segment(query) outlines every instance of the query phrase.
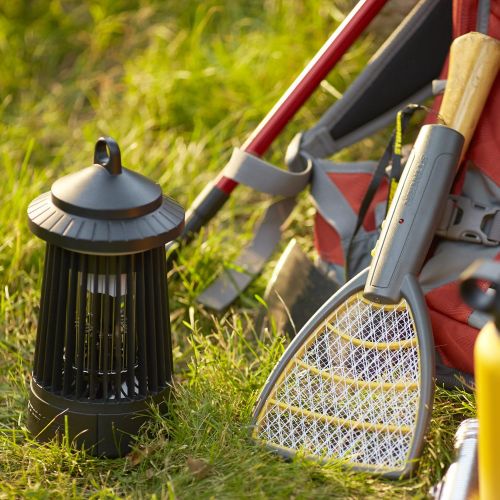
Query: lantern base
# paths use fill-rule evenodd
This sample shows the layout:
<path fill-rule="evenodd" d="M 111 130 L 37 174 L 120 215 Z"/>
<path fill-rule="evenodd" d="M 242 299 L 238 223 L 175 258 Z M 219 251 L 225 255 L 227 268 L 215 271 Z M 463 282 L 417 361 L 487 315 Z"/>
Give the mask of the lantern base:
<path fill-rule="evenodd" d="M 28 406 L 28 428 L 38 441 L 43 442 L 56 438 L 60 440 L 67 432 L 70 443 L 77 448 L 85 448 L 91 455 L 112 458 L 121 457 L 130 451 L 130 443 L 132 439 L 138 433 L 140 426 L 150 418 L 149 412 L 151 403 L 160 404 L 161 411 L 165 413 L 165 401 L 169 394 L 170 387 L 165 388 L 161 392 L 143 399 L 134 401 L 110 401 L 102 402 L 74 400 L 49 392 L 32 380 L 30 386 L 30 396 Z"/>

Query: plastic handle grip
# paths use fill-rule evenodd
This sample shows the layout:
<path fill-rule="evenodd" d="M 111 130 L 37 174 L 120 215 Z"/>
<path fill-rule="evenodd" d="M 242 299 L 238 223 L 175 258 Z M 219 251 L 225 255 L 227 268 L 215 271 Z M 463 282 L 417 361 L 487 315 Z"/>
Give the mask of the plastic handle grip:
<path fill-rule="evenodd" d="M 402 283 L 406 275 L 418 273 L 423 263 L 432 240 L 457 169 L 464 140 L 463 136 L 453 129 L 440 125 L 429 125 L 422 127 L 410 156 L 383 227 L 370 268 L 365 289 L 365 296 L 376 302 L 389 303 L 396 303 L 400 300 Z"/>

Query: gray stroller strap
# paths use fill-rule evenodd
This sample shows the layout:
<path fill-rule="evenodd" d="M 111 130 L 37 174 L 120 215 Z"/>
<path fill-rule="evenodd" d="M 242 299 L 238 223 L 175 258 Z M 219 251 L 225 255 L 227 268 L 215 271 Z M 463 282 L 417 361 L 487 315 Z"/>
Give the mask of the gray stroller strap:
<path fill-rule="evenodd" d="M 223 172 L 224 176 L 256 190 L 275 196 L 284 197 L 268 207 L 251 243 L 244 249 L 230 269 L 225 269 L 223 273 L 196 298 L 198 302 L 220 312 L 230 305 L 261 271 L 281 240 L 281 229 L 291 213 L 295 205 L 295 196 L 305 188 L 309 182 L 312 170 L 312 164 L 300 172 L 292 172 L 281 169 L 265 161 L 235 147 L 230 161 Z"/>
<path fill-rule="evenodd" d="M 250 245 L 245 248 L 230 268 L 226 268 L 222 274 L 197 297 L 198 302 L 219 312 L 228 307 L 262 270 L 264 266 L 275 250 L 281 239 L 281 229 L 295 206 L 295 198 L 286 198 L 272 204 L 267 210 L 263 219 L 258 228 Z"/>

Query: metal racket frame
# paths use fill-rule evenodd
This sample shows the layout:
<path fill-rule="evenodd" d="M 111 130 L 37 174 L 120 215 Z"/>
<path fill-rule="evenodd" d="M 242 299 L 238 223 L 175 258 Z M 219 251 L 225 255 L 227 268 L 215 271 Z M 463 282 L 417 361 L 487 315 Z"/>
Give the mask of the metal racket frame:
<path fill-rule="evenodd" d="M 424 296 L 419 284 L 414 276 L 408 274 L 403 281 L 401 289 L 401 296 L 408 302 L 415 325 L 419 349 L 420 370 L 419 389 L 420 394 L 415 427 L 415 431 L 405 466 L 399 470 L 384 470 L 384 467 L 354 465 L 346 461 L 345 466 L 351 470 L 369 472 L 374 472 L 388 478 L 399 479 L 409 476 L 414 472 L 423 447 L 425 435 L 429 426 L 432 411 L 435 382 L 435 370 L 434 345 L 430 321 Z M 287 458 L 292 458 L 298 453 L 286 450 L 258 438 L 259 420 L 266 408 L 267 401 L 284 370 L 300 349 L 323 322 L 340 306 L 345 302 L 347 298 L 363 290 L 369 269 L 365 269 L 345 285 L 324 304 L 306 324 L 293 340 L 269 376 L 256 403 L 252 419 L 252 436 L 257 441 L 265 443 L 266 447 Z M 330 462 L 332 458 L 324 459 L 320 457 L 309 455 L 308 458 L 324 463 Z"/>

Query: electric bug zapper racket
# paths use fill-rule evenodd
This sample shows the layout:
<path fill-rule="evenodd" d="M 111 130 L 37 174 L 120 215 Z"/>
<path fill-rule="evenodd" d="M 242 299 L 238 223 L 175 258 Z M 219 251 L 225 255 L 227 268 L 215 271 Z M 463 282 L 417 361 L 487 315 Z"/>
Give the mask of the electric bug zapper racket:
<path fill-rule="evenodd" d="M 267 381 L 255 407 L 253 438 L 289 458 L 299 452 L 315 460 L 339 459 L 354 469 L 374 472 L 395 478 L 407 476 L 414 470 L 423 445 L 423 440 L 431 414 L 434 388 L 434 351 L 431 328 L 424 297 L 416 278 L 426 256 L 461 157 L 465 133 L 472 134 L 473 127 L 468 126 L 482 110 L 488 92 L 467 92 L 469 85 L 491 87 L 498 65 L 497 42 L 483 35 L 470 33 L 466 45 L 458 39 L 451 48 L 450 76 L 464 58 L 477 62 L 469 66 L 469 78 L 462 78 L 464 100 L 445 100 L 442 109 L 450 119 L 449 125 L 427 125 L 422 128 L 408 161 L 383 227 L 370 267 L 352 279 L 318 310 L 289 346 Z M 471 111 L 457 132 L 453 127 L 454 114 L 443 108 L 446 102 L 451 102 L 458 115 L 464 105 Z M 486 66 L 493 70 L 484 72 Z"/>

